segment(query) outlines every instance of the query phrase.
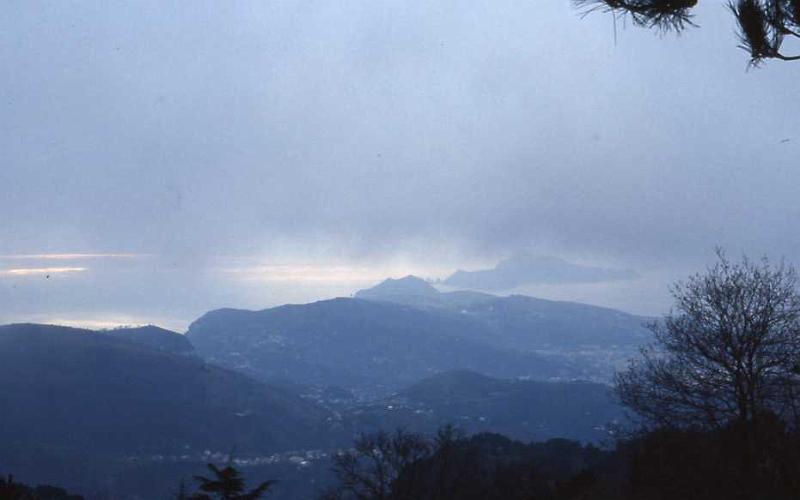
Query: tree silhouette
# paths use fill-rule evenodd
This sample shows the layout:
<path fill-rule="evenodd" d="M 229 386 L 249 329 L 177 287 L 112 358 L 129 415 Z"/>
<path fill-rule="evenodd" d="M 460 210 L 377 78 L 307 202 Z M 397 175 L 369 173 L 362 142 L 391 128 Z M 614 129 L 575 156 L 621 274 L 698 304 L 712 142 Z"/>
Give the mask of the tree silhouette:
<path fill-rule="evenodd" d="M 431 438 L 403 433 L 362 436 L 347 456 L 355 457 L 360 465 L 354 468 L 352 462 L 335 461 L 334 470 L 340 482 L 339 487 L 320 499 L 375 500 L 547 500 L 622 500 L 615 483 L 623 478 L 624 474 L 600 474 L 624 463 L 615 459 L 615 452 L 582 445 L 577 442 L 556 439 L 543 443 L 521 443 L 500 435 L 484 433 L 468 437 L 450 426 L 444 426 Z M 404 443 L 397 447 L 393 443 Z"/>
<path fill-rule="evenodd" d="M 800 296 L 797 291 L 797 276 L 794 269 L 783 264 L 773 268 L 765 258 L 756 264 L 745 258 L 739 264 L 730 261 L 718 250 L 718 262 L 704 274 L 691 277 L 687 282 L 676 284 L 672 289 L 676 311 L 651 326 L 656 338 L 656 344 L 642 353 L 642 357 L 616 376 L 616 389 L 622 401 L 648 421 L 657 425 L 712 428 L 719 428 L 731 423 L 754 426 L 764 413 L 773 413 L 787 419 L 793 419 L 797 393 L 800 383 L 796 368 L 800 353 Z"/>
<path fill-rule="evenodd" d="M 339 482 L 338 486 L 324 494 L 323 498 L 327 500 L 354 499 L 388 500 L 397 497 L 393 491 L 394 483 L 402 472 L 424 458 L 430 456 L 432 449 L 431 443 L 422 435 L 397 430 L 391 434 L 383 431 L 368 435 L 362 435 L 356 439 L 353 449 L 337 454 L 333 460 L 333 471 Z"/>
<path fill-rule="evenodd" d="M 787 55 L 781 51 L 785 38 L 800 38 L 800 0 L 729 0 L 727 5 L 736 20 L 741 48 L 749 52 L 751 65 L 756 66 L 768 59 L 776 59 L 786 61 L 800 60 L 800 55 Z M 596 11 L 608 12 L 619 18 L 630 17 L 635 25 L 656 29 L 662 32 L 674 31 L 679 32 L 687 28 L 696 26 L 692 21 L 692 9 L 698 4 L 697 0 L 573 0 L 574 4 L 586 14 Z"/>
<path fill-rule="evenodd" d="M 35 487 L 31 487 L 21 483 L 15 482 L 12 474 L 5 477 L 0 477 L 0 500 L 84 500 L 83 496 L 70 494 L 64 489 L 59 487 L 48 485 L 40 485 Z"/>
<path fill-rule="evenodd" d="M 672 288 L 676 310 L 652 326 L 657 342 L 626 370 L 615 377 L 616 390 L 622 402 L 637 413 L 648 424 L 658 428 L 696 429 L 709 431 L 730 430 L 739 438 L 735 453 L 743 458 L 743 473 L 753 478 L 757 461 L 767 460 L 765 446 L 774 430 L 785 424 L 794 427 L 800 422 L 797 409 L 800 379 L 796 369 L 800 354 L 800 297 L 797 290 L 797 275 L 793 268 L 784 265 L 772 266 L 765 258 L 756 263 L 745 259 L 737 263 L 730 261 L 718 250 L 718 262 L 704 274 L 698 274 Z"/>
<path fill-rule="evenodd" d="M 27 500 L 33 498 L 30 494 L 29 490 L 26 486 L 19 483 L 15 483 L 12 475 L 8 475 L 7 477 L 0 477 L 0 498 L 11 500 Z"/>
<path fill-rule="evenodd" d="M 195 480 L 199 483 L 198 492 L 187 498 L 194 500 L 257 500 L 270 490 L 275 481 L 266 481 L 260 484 L 255 488 L 249 491 L 245 491 L 245 482 L 238 470 L 229 464 L 223 468 L 219 468 L 213 464 L 208 464 L 208 468 L 212 473 L 214 477 L 195 476 Z"/>

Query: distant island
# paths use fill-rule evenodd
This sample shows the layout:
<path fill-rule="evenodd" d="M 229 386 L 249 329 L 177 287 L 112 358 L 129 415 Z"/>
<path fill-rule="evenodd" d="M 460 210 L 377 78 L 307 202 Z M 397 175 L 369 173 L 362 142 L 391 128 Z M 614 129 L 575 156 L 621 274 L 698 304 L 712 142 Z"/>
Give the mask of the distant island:
<path fill-rule="evenodd" d="M 469 271 L 459 270 L 443 280 L 440 284 L 460 288 L 499 291 L 513 289 L 524 285 L 543 284 L 567 284 L 596 283 L 637 279 L 638 274 L 631 270 L 605 268 L 574 264 L 558 257 L 523 254 L 502 260 L 492 269 Z"/>

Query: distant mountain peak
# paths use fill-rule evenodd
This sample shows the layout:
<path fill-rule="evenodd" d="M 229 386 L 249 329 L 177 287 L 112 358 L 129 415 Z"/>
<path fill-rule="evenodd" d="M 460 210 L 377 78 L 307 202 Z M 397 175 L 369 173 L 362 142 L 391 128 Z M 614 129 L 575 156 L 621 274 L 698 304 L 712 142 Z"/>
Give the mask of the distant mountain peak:
<path fill-rule="evenodd" d="M 402 278 L 396 279 L 389 278 L 374 287 L 358 291 L 355 295 L 356 298 L 369 299 L 377 299 L 400 296 L 435 296 L 439 294 L 439 291 L 426 281 L 413 275 L 408 275 Z"/>

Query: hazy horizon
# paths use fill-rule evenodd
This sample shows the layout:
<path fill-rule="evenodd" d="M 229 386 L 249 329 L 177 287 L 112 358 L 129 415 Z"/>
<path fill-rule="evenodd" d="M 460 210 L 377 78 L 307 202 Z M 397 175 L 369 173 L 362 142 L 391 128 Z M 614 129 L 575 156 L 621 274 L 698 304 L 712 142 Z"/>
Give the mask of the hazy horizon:
<path fill-rule="evenodd" d="M 135 5 L 10 4 L 0 14 L 0 46 L 4 166 L 0 170 L 0 322 L 33 321 L 102 325 L 153 323 L 180 330 L 206 310 L 221 307 L 259 308 L 346 295 L 384 279 L 412 274 L 439 279 L 458 269 L 482 269 L 519 252 L 558 256 L 573 263 L 636 270 L 639 279 L 607 283 L 534 285 L 515 291 L 545 298 L 586 302 L 650 316 L 666 312 L 670 303 L 668 285 L 712 262 L 717 244 L 734 256 L 744 253 L 800 263 L 798 172 L 797 100 L 789 97 L 799 66 L 780 63 L 749 71 L 724 5 L 707 2 L 696 8 L 698 28 L 667 36 L 619 24 L 616 31 L 609 15 L 580 16 L 569 2 L 450 2 L 427 5 L 350 1 L 297 4 L 197 3 L 190 10 L 153 1 Z"/>

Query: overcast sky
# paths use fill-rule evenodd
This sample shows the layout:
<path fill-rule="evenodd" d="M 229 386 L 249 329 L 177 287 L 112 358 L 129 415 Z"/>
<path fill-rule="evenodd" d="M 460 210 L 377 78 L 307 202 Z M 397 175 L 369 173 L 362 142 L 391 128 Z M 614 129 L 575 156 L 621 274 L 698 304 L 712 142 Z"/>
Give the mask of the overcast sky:
<path fill-rule="evenodd" d="M 702 2 L 695 21 L 702 26 L 677 38 L 618 24 L 616 41 L 611 17 L 598 14 L 582 19 L 567 0 L 350 1 L 158 2 L 7 2 L 0 12 L 0 323 L 23 320 L 101 324 L 156 322 L 179 329 L 208 309 L 224 306 L 256 308 L 346 294 L 386 276 L 444 277 L 457 268 L 476 269 L 518 252 L 558 256 L 573 262 L 636 270 L 639 279 L 607 284 L 532 287 L 527 293 L 612 306 L 639 313 L 658 314 L 670 307 L 666 284 L 709 263 L 716 244 L 732 253 L 764 254 L 800 263 L 800 102 L 797 98 L 800 63 L 774 63 L 750 72 L 723 2 Z"/>

